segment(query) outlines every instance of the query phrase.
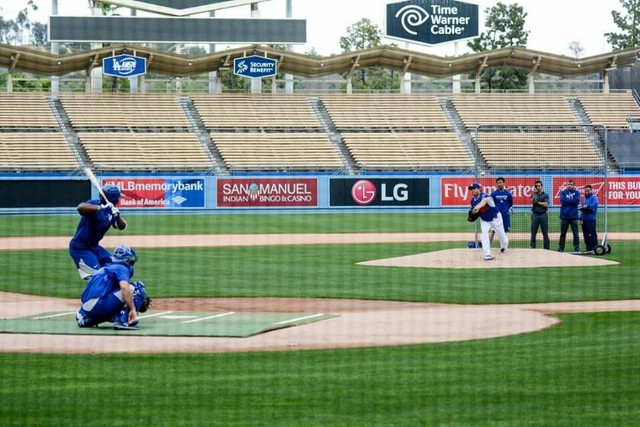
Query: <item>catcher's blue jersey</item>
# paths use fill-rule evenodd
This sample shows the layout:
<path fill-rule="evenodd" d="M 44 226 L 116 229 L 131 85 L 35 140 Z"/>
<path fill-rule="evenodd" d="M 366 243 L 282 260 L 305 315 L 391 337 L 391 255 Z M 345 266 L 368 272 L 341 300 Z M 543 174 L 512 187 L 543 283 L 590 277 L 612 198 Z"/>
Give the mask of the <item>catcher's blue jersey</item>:
<path fill-rule="evenodd" d="M 81 301 L 84 302 L 88 301 L 94 298 L 102 298 L 115 291 L 120 290 L 120 281 L 129 281 L 133 275 L 133 268 L 123 264 L 113 263 L 100 268 L 91 278 L 87 284 L 81 297 Z"/>
<path fill-rule="evenodd" d="M 70 248 L 83 249 L 96 247 L 112 225 L 116 224 L 117 220 L 108 210 L 102 210 L 86 215 L 82 215 L 74 235 L 70 242 Z M 101 205 L 100 200 L 89 200 L 85 203 L 96 205 Z"/>

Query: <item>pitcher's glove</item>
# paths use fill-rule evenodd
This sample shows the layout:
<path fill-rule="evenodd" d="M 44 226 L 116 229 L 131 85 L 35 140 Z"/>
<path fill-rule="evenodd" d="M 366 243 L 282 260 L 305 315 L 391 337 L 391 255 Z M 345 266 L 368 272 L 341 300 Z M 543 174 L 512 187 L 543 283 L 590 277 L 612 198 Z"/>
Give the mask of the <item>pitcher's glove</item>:
<path fill-rule="evenodd" d="M 150 305 L 152 300 L 150 297 L 146 296 L 143 301 L 138 311 L 141 313 L 143 313 L 147 311 Z"/>
<path fill-rule="evenodd" d="M 473 209 L 469 209 L 467 219 L 468 222 L 473 222 L 477 220 L 480 216 L 480 213 L 478 212 L 473 212 Z"/>

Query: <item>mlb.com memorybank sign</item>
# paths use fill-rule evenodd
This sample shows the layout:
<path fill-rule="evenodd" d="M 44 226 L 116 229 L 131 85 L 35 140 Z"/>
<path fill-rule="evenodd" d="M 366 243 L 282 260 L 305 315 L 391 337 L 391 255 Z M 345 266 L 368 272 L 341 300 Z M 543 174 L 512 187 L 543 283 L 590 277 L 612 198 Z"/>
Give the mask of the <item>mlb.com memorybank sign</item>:
<path fill-rule="evenodd" d="M 411 0 L 386 4 L 386 14 L 385 35 L 390 38 L 413 42 L 428 45 L 433 45 L 478 37 L 479 29 L 478 5 L 451 0 Z"/>

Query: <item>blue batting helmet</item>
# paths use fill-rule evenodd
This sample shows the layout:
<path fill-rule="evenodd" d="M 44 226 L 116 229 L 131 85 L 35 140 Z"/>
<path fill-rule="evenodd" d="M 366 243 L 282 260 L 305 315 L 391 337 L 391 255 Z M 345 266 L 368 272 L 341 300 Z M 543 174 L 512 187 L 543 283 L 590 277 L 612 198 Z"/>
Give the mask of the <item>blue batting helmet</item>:
<path fill-rule="evenodd" d="M 121 195 L 120 189 L 115 185 L 113 184 L 107 184 L 103 186 L 102 190 L 107 199 L 107 201 L 115 205 L 117 204 Z"/>
<path fill-rule="evenodd" d="M 129 264 L 129 266 L 133 266 L 137 262 L 138 258 L 137 253 L 131 248 L 125 245 L 121 245 L 114 249 L 111 259 L 115 263 Z"/>

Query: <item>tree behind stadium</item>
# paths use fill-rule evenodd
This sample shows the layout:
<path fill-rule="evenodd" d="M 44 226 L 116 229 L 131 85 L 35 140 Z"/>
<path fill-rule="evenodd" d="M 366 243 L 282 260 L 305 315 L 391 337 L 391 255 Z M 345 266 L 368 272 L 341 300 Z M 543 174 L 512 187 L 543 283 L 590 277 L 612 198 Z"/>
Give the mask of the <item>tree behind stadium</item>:
<path fill-rule="evenodd" d="M 478 37 L 468 42 L 467 46 L 475 52 L 479 52 L 508 47 L 526 47 L 529 31 L 524 30 L 527 14 L 521 6 L 516 3 L 509 5 L 499 2 L 495 6 L 485 9 L 486 19 L 485 23 L 486 31 L 481 33 Z M 528 75 L 526 71 L 506 66 L 485 68 L 480 77 L 481 89 L 491 91 L 499 91 L 518 90 L 526 88 Z"/>

